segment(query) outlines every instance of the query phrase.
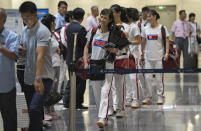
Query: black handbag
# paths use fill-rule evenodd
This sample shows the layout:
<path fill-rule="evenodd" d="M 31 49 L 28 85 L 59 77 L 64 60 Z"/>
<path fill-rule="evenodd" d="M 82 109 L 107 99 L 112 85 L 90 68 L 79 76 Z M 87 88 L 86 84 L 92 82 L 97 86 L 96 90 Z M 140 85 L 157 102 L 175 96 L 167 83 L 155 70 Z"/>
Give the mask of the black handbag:
<path fill-rule="evenodd" d="M 60 94 L 56 91 L 52 92 L 51 91 L 44 103 L 44 106 L 49 106 L 54 105 L 59 102 L 62 98 L 62 95 Z"/>
<path fill-rule="evenodd" d="M 105 60 L 90 60 L 90 69 L 105 69 Z M 94 81 L 101 80 L 105 80 L 105 74 L 100 74 L 90 73 L 90 80 Z"/>

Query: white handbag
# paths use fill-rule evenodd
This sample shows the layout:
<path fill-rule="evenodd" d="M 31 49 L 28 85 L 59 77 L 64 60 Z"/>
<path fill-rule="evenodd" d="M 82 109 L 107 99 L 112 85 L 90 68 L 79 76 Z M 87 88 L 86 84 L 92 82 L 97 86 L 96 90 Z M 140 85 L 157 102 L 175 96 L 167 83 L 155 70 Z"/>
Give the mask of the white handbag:
<path fill-rule="evenodd" d="M 17 127 L 20 128 L 28 128 L 29 126 L 29 120 L 30 122 L 29 117 L 28 110 L 26 100 L 23 92 L 19 93 L 17 91 L 16 99 L 17 115 Z"/>
<path fill-rule="evenodd" d="M 20 128 L 27 128 L 29 127 L 29 123 L 30 121 L 28 111 L 27 104 L 24 93 L 23 92 L 19 92 L 19 90 L 21 87 L 18 81 L 17 76 L 16 78 L 16 88 L 17 86 L 16 100 L 17 116 L 17 127 Z"/>

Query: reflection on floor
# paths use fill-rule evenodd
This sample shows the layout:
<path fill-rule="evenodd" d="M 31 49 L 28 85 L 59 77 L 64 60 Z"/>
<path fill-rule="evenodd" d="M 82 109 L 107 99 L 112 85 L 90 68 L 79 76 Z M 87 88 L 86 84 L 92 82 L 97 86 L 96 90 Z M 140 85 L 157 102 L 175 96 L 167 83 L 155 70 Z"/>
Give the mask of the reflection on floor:
<path fill-rule="evenodd" d="M 156 98 L 155 100 L 155 96 L 151 105 L 141 106 L 141 108 L 136 110 L 131 109 L 126 107 L 125 117 L 121 119 L 117 119 L 115 116 L 109 117 L 108 124 L 104 129 L 99 129 L 96 125 L 96 121 L 98 120 L 97 115 L 97 111 L 93 101 L 93 96 L 91 97 L 92 94 L 90 93 L 90 106 L 89 110 L 76 110 L 76 131 L 96 131 L 100 130 L 111 131 L 201 131 L 201 119 L 200 92 L 201 86 L 198 74 L 187 74 L 183 75 L 183 74 L 178 75 L 172 74 L 165 74 L 165 104 L 160 106 L 155 104 Z M 44 130 L 47 131 L 69 131 L 69 110 L 64 108 L 60 105 L 56 106 L 58 113 L 62 116 L 62 120 L 57 120 L 52 122 L 53 124 L 52 128 Z M 89 92 L 92 90 L 89 87 Z M 152 90 L 155 92 L 155 89 Z"/>

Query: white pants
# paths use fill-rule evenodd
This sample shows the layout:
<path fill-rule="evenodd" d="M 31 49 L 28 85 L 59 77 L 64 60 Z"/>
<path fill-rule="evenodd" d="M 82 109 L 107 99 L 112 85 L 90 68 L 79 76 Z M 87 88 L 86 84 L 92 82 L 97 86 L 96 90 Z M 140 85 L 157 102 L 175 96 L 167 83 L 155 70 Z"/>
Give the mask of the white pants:
<path fill-rule="evenodd" d="M 125 80 L 125 76 L 127 75 L 124 75 L 114 74 L 113 83 L 112 89 L 113 107 L 116 111 L 118 109 L 122 110 L 120 109 L 125 109 L 124 104 L 125 106 L 125 85 L 126 87 L 125 83 L 126 85 Z"/>
<path fill-rule="evenodd" d="M 163 75 L 162 73 L 157 73 L 155 74 L 156 78 L 156 82 L 155 80 L 156 84 L 157 94 L 158 96 L 162 96 L 164 93 Z M 146 58 L 145 63 L 145 69 L 163 69 L 162 62 L 162 60 L 147 60 Z M 152 78 L 153 74 L 149 73 L 147 73 L 146 75 L 145 73 L 146 85 L 146 93 L 145 97 L 152 97 Z"/>
<path fill-rule="evenodd" d="M 90 83 L 90 87 L 92 87 L 95 99 L 97 109 L 99 109 L 100 102 L 101 98 L 101 89 L 105 81 L 104 80 L 102 81 L 93 81 L 89 80 L 91 81 L 88 83 Z"/>
<path fill-rule="evenodd" d="M 67 62 L 62 59 L 61 60 L 60 70 L 59 83 L 58 88 L 58 92 L 60 92 L 62 87 L 63 81 L 64 83 L 63 88 L 65 88 L 67 83 L 66 74 L 67 67 L 66 63 Z"/>
<path fill-rule="evenodd" d="M 123 104 L 124 106 L 123 99 L 123 94 L 124 94 L 122 90 L 123 85 L 124 75 L 112 74 L 106 74 L 106 78 L 104 83 L 101 89 L 101 97 L 99 111 L 98 117 L 101 118 L 107 118 L 108 110 L 110 101 L 109 103 L 109 101 L 111 89 L 112 88 L 114 88 L 114 90 L 113 94 L 114 94 L 116 90 L 116 98 L 112 97 L 113 99 L 113 105 L 117 107 L 115 107 L 113 108 L 122 109 Z M 109 69 L 113 69 L 113 64 L 107 63 L 106 64 L 106 68 Z M 114 84 L 113 87 L 112 86 L 114 80 Z"/>

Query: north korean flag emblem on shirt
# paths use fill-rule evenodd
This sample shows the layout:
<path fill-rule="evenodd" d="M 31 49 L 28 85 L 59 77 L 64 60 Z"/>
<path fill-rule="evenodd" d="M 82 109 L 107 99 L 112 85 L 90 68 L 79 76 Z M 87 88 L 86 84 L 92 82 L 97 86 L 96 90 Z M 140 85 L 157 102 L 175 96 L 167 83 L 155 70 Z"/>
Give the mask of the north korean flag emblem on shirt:
<path fill-rule="evenodd" d="M 106 45 L 107 45 L 107 41 L 102 40 L 98 39 L 95 39 L 93 43 L 94 46 L 102 47 Z"/>
<path fill-rule="evenodd" d="M 150 40 L 158 40 L 158 35 L 156 34 L 150 34 L 152 35 L 147 35 L 147 39 Z"/>

